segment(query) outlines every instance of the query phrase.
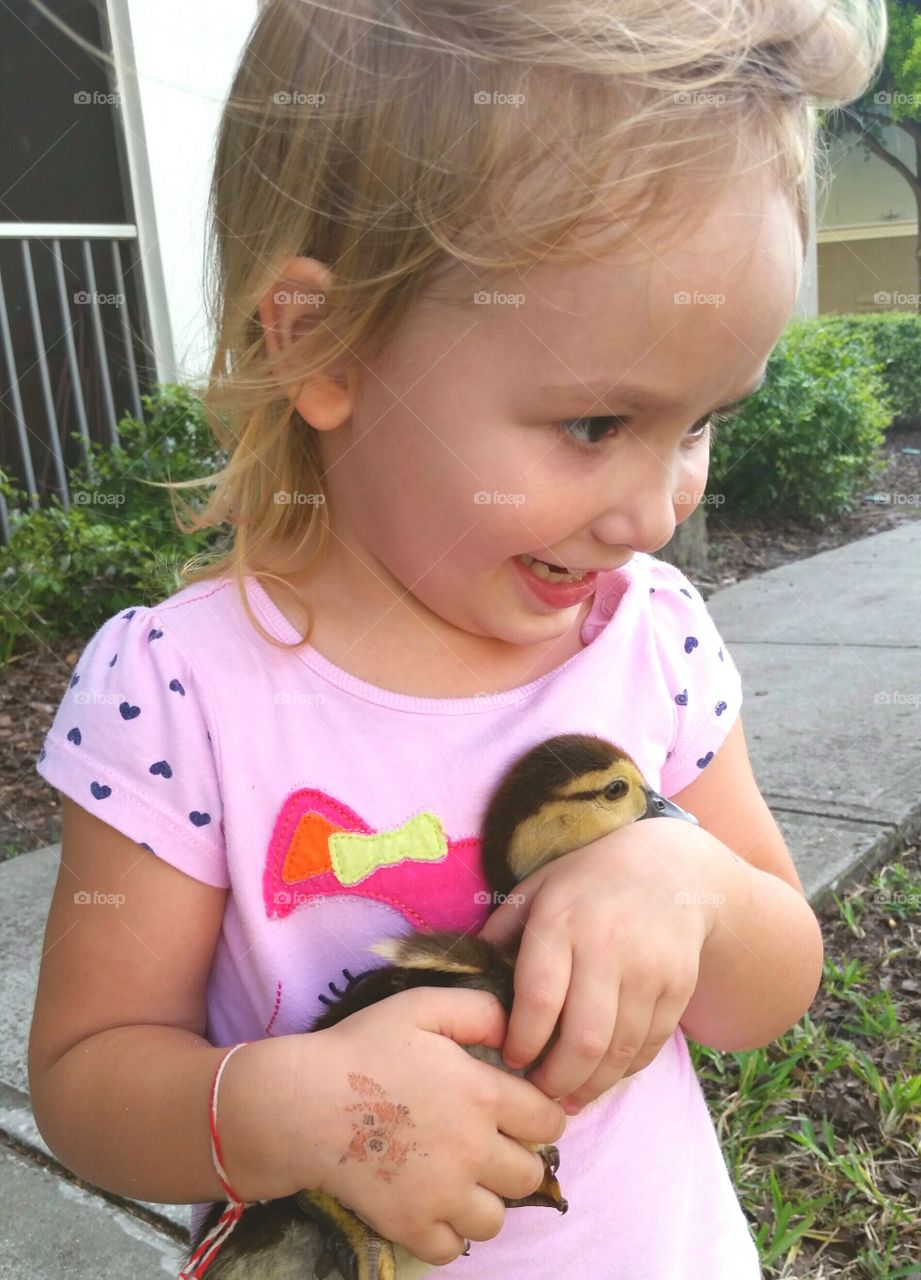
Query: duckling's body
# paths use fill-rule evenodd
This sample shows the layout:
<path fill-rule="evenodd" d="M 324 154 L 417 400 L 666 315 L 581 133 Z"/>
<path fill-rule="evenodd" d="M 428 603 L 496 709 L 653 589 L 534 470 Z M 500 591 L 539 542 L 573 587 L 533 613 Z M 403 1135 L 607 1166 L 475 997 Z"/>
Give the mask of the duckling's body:
<path fill-rule="evenodd" d="M 658 815 L 697 820 L 650 789 L 630 756 L 602 738 L 572 734 L 551 738 L 529 751 L 509 769 L 493 795 L 483 822 L 481 846 L 484 876 L 496 895 L 505 894 L 539 866 L 636 820 Z M 246 1209 L 207 1270 L 207 1280 L 417 1280 L 434 1269 L 401 1247 L 384 1240 L 356 1215 L 318 1191 L 304 1191 L 294 1196 L 258 1203 Z M 326 1030 L 358 1010 L 414 986 L 466 987 L 492 992 L 509 1013 L 512 1009 L 517 945 L 498 946 L 460 932 L 441 931 L 383 940 L 370 949 L 391 962 L 358 975 L 308 1030 Z M 560 1158 L 555 1147 L 534 1146 L 547 1167 L 543 1184 L 531 1197 L 505 1201 L 507 1206 L 540 1205 L 567 1211 L 555 1174 Z M 474 1044 L 465 1048 L 473 1056 L 508 1072 L 500 1051 Z M 225 1206 L 216 1203 L 202 1223 L 192 1251 L 219 1219 Z M 513 1073 L 522 1076 L 546 1056 L 556 1039 L 556 1031 L 534 1062 Z"/>

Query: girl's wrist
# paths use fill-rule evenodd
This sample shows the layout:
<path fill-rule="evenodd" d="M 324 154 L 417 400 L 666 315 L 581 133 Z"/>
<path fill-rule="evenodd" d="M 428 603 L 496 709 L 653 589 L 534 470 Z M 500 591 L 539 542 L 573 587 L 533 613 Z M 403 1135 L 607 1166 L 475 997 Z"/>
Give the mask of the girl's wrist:
<path fill-rule="evenodd" d="M 321 1090 L 322 1076 L 311 1064 L 312 1035 L 287 1035 L 254 1041 L 241 1048 L 226 1062 L 220 1083 L 217 1123 L 223 1167 L 231 1189 L 244 1202 L 279 1198 L 319 1184 L 319 1169 L 314 1168 L 310 1153 L 315 1150 L 308 1134 L 311 1089 Z"/>

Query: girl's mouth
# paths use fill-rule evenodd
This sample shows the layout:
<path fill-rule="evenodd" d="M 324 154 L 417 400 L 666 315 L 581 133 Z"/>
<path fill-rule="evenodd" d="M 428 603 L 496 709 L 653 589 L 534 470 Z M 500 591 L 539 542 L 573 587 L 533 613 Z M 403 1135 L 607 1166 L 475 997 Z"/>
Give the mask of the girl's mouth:
<path fill-rule="evenodd" d="M 530 555 L 514 556 L 514 562 L 523 581 L 532 593 L 541 603 L 557 608 L 569 608 L 585 601 L 595 592 L 597 571 L 587 571 L 578 575 L 556 571 Z"/>
<path fill-rule="evenodd" d="M 543 580 L 558 583 L 564 582 L 569 583 L 582 582 L 590 571 L 579 573 L 570 573 L 563 567 L 549 564 L 526 553 L 522 553 L 518 558 L 525 567 L 530 568 L 533 574 Z"/>

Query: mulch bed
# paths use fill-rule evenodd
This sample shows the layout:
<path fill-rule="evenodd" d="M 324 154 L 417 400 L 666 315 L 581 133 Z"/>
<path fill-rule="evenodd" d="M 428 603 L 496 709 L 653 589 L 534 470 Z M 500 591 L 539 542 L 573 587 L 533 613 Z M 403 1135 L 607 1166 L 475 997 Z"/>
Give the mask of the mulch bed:
<path fill-rule="evenodd" d="M 709 560 L 707 570 L 690 574 L 705 600 L 716 590 L 760 573 L 896 527 L 904 522 L 921 517 L 921 454 L 902 452 L 907 449 L 921 450 L 921 427 L 911 430 L 887 431 L 884 449 L 889 465 L 875 478 L 873 486 L 860 500 L 856 510 L 823 521 L 785 518 L 781 520 L 761 518 L 727 522 L 721 518 L 717 509 L 707 512 Z M 888 493 L 890 503 L 880 503 L 869 498 Z"/>
<path fill-rule="evenodd" d="M 0 859 L 60 840 L 60 805 L 57 793 L 34 770 L 35 759 L 87 639 L 75 635 L 18 655 L 0 673 Z M 758 519 L 728 523 L 712 511 L 708 516 L 710 560 L 707 570 L 691 575 L 705 599 L 716 590 L 770 569 L 894 527 L 921 514 L 921 505 L 900 504 L 895 498 L 887 505 L 862 500 L 855 512 L 822 522 Z M 885 449 L 889 459 L 888 469 L 875 480 L 872 494 L 914 495 L 914 502 L 921 504 L 921 455 L 902 452 L 907 448 L 921 448 L 921 430 L 887 432 Z"/>

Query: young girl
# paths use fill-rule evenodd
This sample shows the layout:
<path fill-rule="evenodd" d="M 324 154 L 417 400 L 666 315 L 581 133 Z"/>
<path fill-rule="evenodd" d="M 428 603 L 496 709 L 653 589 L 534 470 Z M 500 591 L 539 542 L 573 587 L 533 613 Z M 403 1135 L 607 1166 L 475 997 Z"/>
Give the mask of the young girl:
<path fill-rule="evenodd" d="M 815 157 L 815 101 L 849 102 L 869 85 L 886 37 L 882 0 L 711 0 L 705 5 L 639 0 L 529 0 L 528 5 L 356 0 L 339 9 L 305 0 L 268 0 L 248 40 L 221 125 L 213 188 L 219 332 L 207 402 L 229 461 L 196 525 L 232 527 L 224 553 L 187 567 L 181 591 L 111 616 L 84 649 L 39 757 L 39 773 L 64 794 L 63 858 L 49 919 L 29 1051 L 33 1106 L 48 1146 L 77 1174 L 110 1191 L 157 1202 L 194 1202 L 193 1227 L 222 1191 L 210 1150 L 209 1089 L 229 1046 L 245 1042 L 221 1074 L 219 1128 L 225 1176 L 244 1202 L 320 1186 L 451 1280 L 574 1275 L 626 1280 L 750 1280 L 761 1269 L 689 1056 L 685 1036 L 727 1051 L 766 1045 L 801 1018 L 821 981 L 822 940 L 787 849 L 751 775 L 742 728 L 740 676 L 699 594 L 685 575 L 654 556 L 703 498 L 713 414 L 752 392 L 794 307 L 808 232 L 805 197 Z M 479 867 L 478 822 L 507 764 L 542 739 L 564 732 L 599 733 L 630 752 L 650 784 L 701 821 L 639 823 L 556 861 L 522 882 L 518 899 L 493 903 Z M 470 930 L 522 940 L 510 1019 L 487 992 L 424 989 L 399 995 L 321 1033 L 302 1034 L 335 991 L 377 960 L 368 944 L 413 928 Z M 543 1166 L 523 1142 L 558 1142 L 568 1215 L 503 1205 L 535 1189 Z M 462 1044 L 502 1045 L 509 1067 L 532 1061 L 560 1019 L 560 1042 L 525 1079 L 472 1059 Z M 368 1102 L 394 1117 L 385 1142 L 365 1143 L 354 1111 Z"/>

